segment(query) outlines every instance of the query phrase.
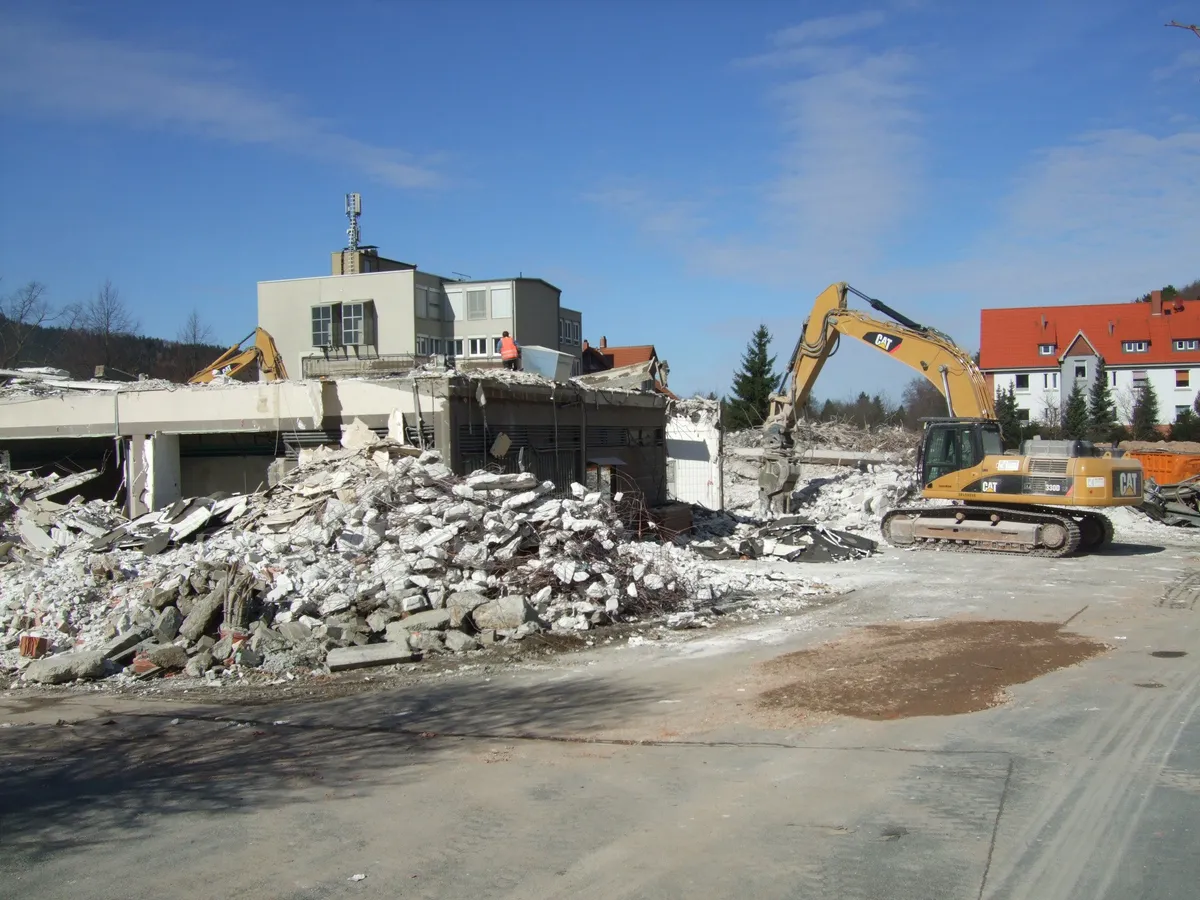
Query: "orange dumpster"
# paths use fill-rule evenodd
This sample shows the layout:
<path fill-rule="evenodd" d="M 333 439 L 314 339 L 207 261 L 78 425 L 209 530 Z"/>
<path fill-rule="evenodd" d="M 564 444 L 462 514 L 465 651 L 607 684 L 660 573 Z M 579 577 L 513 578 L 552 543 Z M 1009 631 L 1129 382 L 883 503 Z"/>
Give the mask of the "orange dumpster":
<path fill-rule="evenodd" d="M 1155 482 L 1161 485 L 1175 484 L 1200 474 L 1200 454 L 1175 453 L 1160 451 L 1139 451 L 1126 451 L 1126 457 L 1138 459 L 1142 465 L 1146 478 L 1153 478 Z"/>

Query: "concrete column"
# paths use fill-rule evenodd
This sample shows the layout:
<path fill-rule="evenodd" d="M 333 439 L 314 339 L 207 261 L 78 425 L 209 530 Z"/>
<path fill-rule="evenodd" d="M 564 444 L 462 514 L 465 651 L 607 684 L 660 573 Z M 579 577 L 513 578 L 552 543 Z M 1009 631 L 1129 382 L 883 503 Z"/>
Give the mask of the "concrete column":
<path fill-rule="evenodd" d="M 157 432 L 152 435 L 134 435 L 126 440 L 126 479 L 127 493 L 126 512 L 132 518 L 163 509 L 181 498 L 181 471 L 178 435 Z"/>

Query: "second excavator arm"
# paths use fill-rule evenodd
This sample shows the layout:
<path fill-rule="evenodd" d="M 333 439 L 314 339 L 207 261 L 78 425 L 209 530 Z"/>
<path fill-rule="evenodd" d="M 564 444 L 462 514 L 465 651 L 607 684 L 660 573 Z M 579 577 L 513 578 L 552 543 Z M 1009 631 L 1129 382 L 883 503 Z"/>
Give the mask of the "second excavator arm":
<path fill-rule="evenodd" d="M 188 384 L 202 384 L 211 382 L 217 374 L 233 377 L 257 362 L 261 373 L 267 381 L 286 380 L 287 374 L 281 355 L 271 335 L 260 327 L 231 347 L 217 359 L 190 378 Z M 255 342 L 243 350 L 243 345 L 253 337 Z"/>

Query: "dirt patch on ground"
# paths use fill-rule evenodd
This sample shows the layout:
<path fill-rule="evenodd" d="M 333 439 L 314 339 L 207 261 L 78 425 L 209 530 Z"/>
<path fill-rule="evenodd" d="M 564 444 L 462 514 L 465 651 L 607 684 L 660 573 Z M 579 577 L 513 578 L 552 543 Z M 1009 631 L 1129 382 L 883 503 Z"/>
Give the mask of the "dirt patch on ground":
<path fill-rule="evenodd" d="M 909 625 L 872 625 L 845 639 L 787 655 L 763 664 L 764 671 L 778 686 L 760 693 L 757 704 L 763 709 L 823 712 L 875 720 L 966 713 L 990 708 L 1006 700 L 1005 687 L 1026 682 L 1042 675 L 1084 661 L 1108 649 L 1105 645 L 1065 630 L 1057 623 L 1018 621 L 954 621 Z"/>

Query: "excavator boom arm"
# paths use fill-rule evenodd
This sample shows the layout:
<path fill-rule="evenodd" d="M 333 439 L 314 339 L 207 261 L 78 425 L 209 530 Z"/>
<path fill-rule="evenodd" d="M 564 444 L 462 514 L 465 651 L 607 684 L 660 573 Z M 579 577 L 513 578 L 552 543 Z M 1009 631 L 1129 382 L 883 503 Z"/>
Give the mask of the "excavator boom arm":
<path fill-rule="evenodd" d="M 905 317 L 878 301 L 866 298 L 871 305 L 896 321 L 887 321 L 847 307 L 847 293 L 861 294 L 844 282 L 832 285 L 819 295 L 792 356 L 784 382 L 788 387 L 786 395 L 777 396 L 772 418 L 788 431 L 805 405 L 822 368 L 843 335 L 855 338 L 909 366 L 929 381 L 947 400 L 947 414 L 957 417 L 995 419 L 994 403 L 984 377 L 968 354 L 945 335 Z"/>
<path fill-rule="evenodd" d="M 217 359 L 189 379 L 189 384 L 210 383 L 218 372 L 227 376 L 235 376 L 257 361 L 261 372 L 268 381 L 287 380 L 286 369 L 278 349 L 271 335 L 261 327 L 256 330 L 228 349 Z M 243 350 L 243 345 L 253 337 L 255 342 L 249 347 Z"/>

